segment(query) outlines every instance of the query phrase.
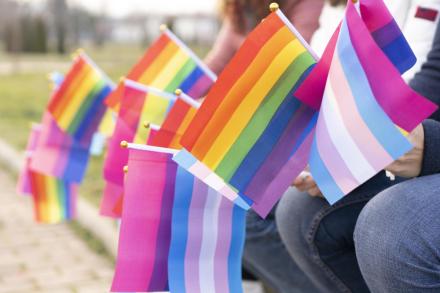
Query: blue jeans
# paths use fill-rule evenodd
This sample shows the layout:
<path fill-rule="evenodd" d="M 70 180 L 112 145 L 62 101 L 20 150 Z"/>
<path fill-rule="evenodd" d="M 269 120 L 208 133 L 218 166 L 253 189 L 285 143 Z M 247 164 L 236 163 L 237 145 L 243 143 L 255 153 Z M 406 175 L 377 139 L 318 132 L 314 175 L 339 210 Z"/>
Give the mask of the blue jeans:
<path fill-rule="evenodd" d="M 245 266 L 279 292 L 330 292 L 369 292 L 360 272 L 354 249 L 353 233 L 358 216 L 364 206 L 374 195 L 398 182 L 389 180 L 382 172 L 331 207 L 323 198 L 313 198 L 292 188 L 285 194 L 278 205 L 275 215 L 264 221 L 254 214 L 250 213 L 247 220 L 247 235 L 243 261 Z"/>
<path fill-rule="evenodd" d="M 355 232 L 356 253 L 363 276 L 372 292 L 386 293 L 403 292 L 440 292 L 440 175 L 433 175 L 410 180 L 386 190 L 378 195 L 366 205 L 359 217 Z"/>

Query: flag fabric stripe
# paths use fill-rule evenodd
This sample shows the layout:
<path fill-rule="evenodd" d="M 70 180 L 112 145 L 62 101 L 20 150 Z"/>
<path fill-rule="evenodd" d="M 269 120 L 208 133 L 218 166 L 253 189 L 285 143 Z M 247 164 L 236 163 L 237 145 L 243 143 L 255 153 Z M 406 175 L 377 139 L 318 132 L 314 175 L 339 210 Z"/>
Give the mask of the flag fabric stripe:
<path fill-rule="evenodd" d="M 175 78 L 179 78 L 179 74 L 182 68 L 185 69 L 185 64 L 186 66 L 188 60 L 186 55 L 183 51 L 179 50 L 177 46 L 176 47 L 177 49 L 167 62 L 161 69 L 161 72 L 150 82 L 146 84 L 158 88 L 163 88 L 166 90 L 168 86 L 172 85 Z M 170 72 L 176 72 L 175 76 L 171 75 L 170 76 Z M 173 91 L 173 89 L 170 90 Z"/>
<path fill-rule="evenodd" d="M 278 109 L 285 99 L 287 95 L 291 94 L 291 89 L 289 85 L 286 81 L 296 82 L 301 79 L 305 70 L 314 63 L 309 54 L 304 53 L 292 63 L 283 75 L 278 81 L 278 83 L 271 91 L 265 99 L 260 107 L 255 113 L 251 120 L 241 133 L 239 137 L 225 156 L 220 165 L 216 168 L 216 172 L 227 180 L 231 178 L 232 175 L 237 169 L 251 149 L 264 132 L 273 118 L 276 114 Z"/>
<path fill-rule="evenodd" d="M 241 102 L 247 93 L 251 92 L 255 83 L 260 79 L 262 73 L 266 71 L 271 64 L 273 59 L 277 56 L 280 50 L 275 49 L 283 48 L 292 41 L 293 37 L 289 30 L 284 26 L 263 46 L 247 69 L 243 72 L 225 95 L 221 104 L 220 104 L 208 123 L 204 125 L 204 129 L 194 146 L 190 150 L 198 159 L 203 159 L 225 124 L 229 119 Z"/>
<path fill-rule="evenodd" d="M 223 98 L 211 99 L 207 98 L 204 102 L 206 111 L 201 114 L 197 115 L 189 127 L 190 131 L 188 131 L 182 139 L 182 143 L 188 150 L 192 150 L 195 143 L 216 110 L 218 109 L 224 98 L 232 87 L 236 82 L 237 76 L 241 76 L 248 68 L 267 41 L 273 37 L 274 33 L 281 29 L 283 27 L 283 23 L 276 15 L 272 14 L 266 18 L 268 24 L 262 27 L 258 30 L 258 34 L 251 34 L 245 41 L 242 47 L 243 49 L 238 51 L 225 68 L 222 74 L 222 83 L 215 83 L 207 96 L 212 96 L 221 97 Z"/>
<path fill-rule="evenodd" d="M 188 76 L 191 76 L 192 72 L 196 69 L 196 65 L 191 59 L 187 60 L 174 77 L 168 84 L 165 88 L 165 90 L 169 92 L 173 92 L 178 88 L 179 88 L 181 84 L 185 81 Z"/>

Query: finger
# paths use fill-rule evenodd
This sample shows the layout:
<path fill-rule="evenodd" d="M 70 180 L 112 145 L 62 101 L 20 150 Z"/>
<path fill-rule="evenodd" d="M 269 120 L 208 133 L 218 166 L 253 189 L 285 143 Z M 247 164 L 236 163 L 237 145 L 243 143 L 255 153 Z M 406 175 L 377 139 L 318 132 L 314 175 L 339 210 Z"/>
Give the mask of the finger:
<path fill-rule="evenodd" d="M 311 196 L 316 197 L 322 197 L 322 194 L 319 188 L 317 186 L 315 187 L 314 187 L 308 190 L 308 192 Z"/>
<path fill-rule="evenodd" d="M 316 184 L 312 177 L 307 177 L 309 178 L 305 178 L 300 184 L 295 184 L 294 186 L 298 188 L 298 189 L 302 191 L 310 189 L 317 186 L 316 185 Z"/>

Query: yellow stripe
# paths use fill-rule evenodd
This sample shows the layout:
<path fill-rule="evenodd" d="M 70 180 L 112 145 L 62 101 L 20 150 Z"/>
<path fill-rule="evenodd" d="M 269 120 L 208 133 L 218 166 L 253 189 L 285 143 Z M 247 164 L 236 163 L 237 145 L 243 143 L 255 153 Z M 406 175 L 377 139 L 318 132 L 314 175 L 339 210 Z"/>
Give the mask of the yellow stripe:
<path fill-rule="evenodd" d="M 109 137 L 113 134 L 115 126 L 115 120 L 113 116 L 113 111 L 110 109 L 109 109 L 106 111 L 101 123 L 100 124 L 99 129 L 98 131 L 103 135 L 107 137 Z"/>
<path fill-rule="evenodd" d="M 47 213 L 47 219 L 48 223 L 55 223 L 60 221 L 61 220 L 61 216 L 59 210 L 59 204 L 57 194 L 58 193 L 56 184 L 55 179 L 51 177 L 47 177 L 46 179 L 47 193 L 48 200 Z"/>
<path fill-rule="evenodd" d="M 154 80 L 151 84 L 151 86 L 161 89 L 165 89 L 171 82 L 176 76 L 176 75 L 185 64 L 188 60 L 188 55 L 182 50 L 178 50 L 172 58 L 162 70 L 158 76 Z"/>
<path fill-rule="evenodd" d="M 148 68 L 143 74 L 139 77 L 138 82 L 148 85 L 151 85 L 151 83 L 160 73 L 169 61 L 171 58 L 179 48 L 178 47 L 174 42 L 170 41 L 163 50 L 160 54 Z"/>
<path fill-rule="evenodd" d="M 139 122 L 138 127 L 135 138 L 134 137 L 134 142 L 137 143 L 145 144 L 149 133 L 148 129 L 143 126 L 144 122 L 146 122 L 158 125 L 162 125 L 163 122 L 166 116 L 166 112 L 169 106 L 170 101 L 162 97 L 153 94 L 147 93 L 146 100 L 144 104 Z"/>
<path fill-rule="evenodd" d="M 92 90 L 96 84 L 100 80 L 100 76 L 92 69 L 83 82 L 79 86 L 67 105 L 66 106 L 61 116 L 58 121 L 62 129 L 67 129 L 74 119 L 77 114 L 79 109 L 84 102 L 87 96 Z"/>
<path fill-rule="evenodd" d="M 288 67 L 299 55 L 305 51 L 304 46 L 296 39 L 287 44 L 280 52 L 252 88 L 243 99 L 226 124 L 218 136 L 203 160 L 207 166 L 214 169 L 216 168 L 252 117 L 265 97 Z"/>

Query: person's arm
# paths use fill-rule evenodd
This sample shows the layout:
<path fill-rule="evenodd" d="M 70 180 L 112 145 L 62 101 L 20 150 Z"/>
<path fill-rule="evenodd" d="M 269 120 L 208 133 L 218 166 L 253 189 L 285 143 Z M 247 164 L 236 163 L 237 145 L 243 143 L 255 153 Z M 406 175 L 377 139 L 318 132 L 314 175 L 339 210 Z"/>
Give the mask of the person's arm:
<path fill-rule="evenodd" d="M 440 173 L 440 122 L 433 120 L 427 120 L 423 123 L 424 133 L 424 154 L 422 162 L 422 166 L 420 176 L 423 176 Z"/>
<path fill-rule="evenodd" d="M 313 34 L 319 27 L 319 18 L 321 14 L 324 4 L 324 0 L 298 0 L 293 2 L 286 10 L 286 15 L 295 27 L 300 33 L 307 42 L 310 42 Z"/>
<path fill-rule="evenodd" d="M 244 40 L 244 36 L 236 32 L 233 28 L 231 22 L 226 19 L 223 23 L 222 27 L 214 44 L 211 50 L 205 59 L 206 64 L 214 73 L 219 74 L 234 55 Z"/>

